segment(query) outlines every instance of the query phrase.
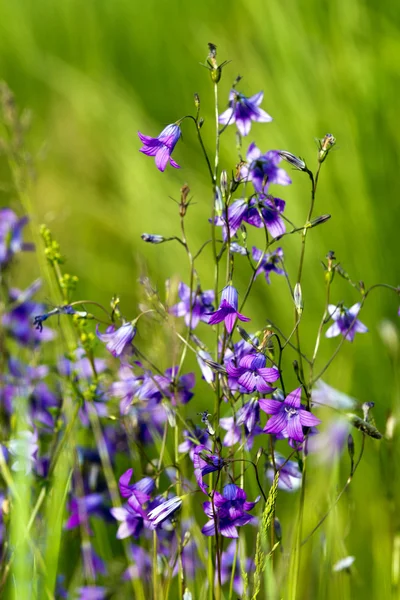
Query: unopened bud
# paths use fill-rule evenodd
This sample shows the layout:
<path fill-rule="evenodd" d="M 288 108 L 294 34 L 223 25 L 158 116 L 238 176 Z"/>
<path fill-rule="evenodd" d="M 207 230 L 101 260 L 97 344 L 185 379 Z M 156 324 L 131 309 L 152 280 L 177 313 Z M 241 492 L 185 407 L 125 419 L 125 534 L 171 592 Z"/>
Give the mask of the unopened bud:
<path fill-rule="evenodd" d="M 203 125 L 204 123 L 204 118 L 200 118 L 199 122 L 198 123 L 198 127 L 200 130 Z"/>
<path fill-rule="evenodd" d="M 216 216 L 221 217 L 223 212 L 223 204 L 221 191 L 219 187 L 217 185 L 215 192 L 215 212 Z"/>
<path fill-rule="evenodd" d="M 224 198 L 226 197 L 228 190 L 228 178 L 226 170 L 223 170 L 221 173 L 220 181 L 221 191 Z"/>
<path fill-rule="evenodd" d="M 335 144 L 336 143 L 336 139 L 335 138 L 332 134 L 328 133 L 320 140 L 319 141 L 319 148 L 318 159 L 320 163 L 324 162 L 329 152 Z"/>
<path fill-rule="evenodd" d="M 281 158 L 285 160 L 289 163 L 295 168 L 302 171 L 307 171 L 307 169 L 305 161 L 289 152 L 283 150 L 278 152 Z"/>
<path fill-rule="evenodd" d="M 310 223 L 310 228 L 314 227 L 326 222 L 327 221 L 331 218 L 331 215 L 330 214 L 326 214 L 316 218 L 312 221 Z"/>
<path fill-rule="evenodd" d="M 299 317 L 302 313 L 304 305 L 303 302 L 302 292 L 300 283 L 296 282 L 294 289 L 294 301 L 297 313 L 298 313 Z"/>
<path fill-rule="evenodd" d="M 351 459 L 352 461 L 355 453 L 355 448 L 353 436 L 350 434 L 348 435 L 347 446 L 349 455 Z"/>
<path fill-rule="evenodd" d="M 195 92 L 194 97 L 194 103 L 197 110 L 201 109 L 200 108 L 200 98 L 197 92 L 196 94 Z"/>
<path fill-rule="evenodd" d="M 144 233 L 142 234 L 141 235 L 141 239 L 145 242 L 155 244 L 159 244 L 165 242 L 166 240 L 163 236 L 155 234 L 152 234 Z"/>

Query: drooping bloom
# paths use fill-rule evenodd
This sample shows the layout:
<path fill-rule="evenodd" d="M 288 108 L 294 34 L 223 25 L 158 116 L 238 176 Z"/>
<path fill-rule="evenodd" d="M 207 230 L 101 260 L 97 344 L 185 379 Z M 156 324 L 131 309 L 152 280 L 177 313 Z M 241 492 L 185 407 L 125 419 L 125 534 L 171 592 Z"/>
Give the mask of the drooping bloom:
<path fill-rule="evenodd" d="M 150 522 L 150 529 L 156 529 L 158 525 L 159 525 L 172 516 L 181 507 L 182 503 L 182 499 L 178 496 L 174 496 L 174 497 L 167 499 L 162 502 L 157 506 L 148 512 L 148 518 Z"/>
<path fill-rule="evenodd" d="M 288 460 L 282 455 L 275 450 L 274 455 L 275 468 L 279 470 L 278 488 L 286 491 L 293 492 L 300 488 L 302 483 L 302 474 L 298 464 L 296 461 Z M 271 485 L 275 476 L 274 465 L 272 459 L 268 463 L 266 473 Z"/>
<path fill-rule="evenodd" d="M 318 380 L 312 390 L 312 403 L 317 405 L 328 406 L 338 409 L 353 409 L 357 406 L 358 402 L 356 399 L 351 397 L 344 393 L 339 391 L 325 383 L 323 380 Z"/>
<path fill-rule="evenodd" d="M 259 399 L 260 408 L 270 415 L 272 415 L 265 426 L 264 431 L 270 434 L 280 434 L 298 443 L 304 442 L 304 436 L 302 427 L 312 427 L 318 425 L 321 421 L 307 410 L 301 406 L 301 388 L 299 387 L 290 393 L 282 402 L 278 400 Z"/>
<path fill-rule="evenodd" d="M 260 92 L 249 98 L 240 93 L 235 90 L 231 90 L 229 97 L 229 108 L 219 116 L 219 122 L 223 125 L 236 124 L 238 130 L 242 136 L 247 136 L 251 130 L 251 121 L 260 122 L 269 122 L 273 120 L 272 117 L 259 107 L 263 99 L 263 92 Z"/>
<path fill-rule="evenodd" d="M 240 558 L 239 553 L 236 552 L 236 542 L 232 541 L 224 552 L 222 552 L 221 559 L 221 581 L 222 585 L 230 580 L 236 557 L 236 563 L 234 569 L 233 589 L 238 596 L 242 597 L 244 590 L 244 585 Z M 250 575 L 255 569 L 255 564 L 253 560 L 248 558 L 244 561 L 246 574 Z M 216 578 L 217 576 L 217 569 L 216 571 Z"/>
<path fill-rule="evenodd" d="M 270 195 L 259 194 L 258 198 L 242 199 L 238 199 L 229 206 L 227 222 L 225 216 L 216 217 L 215 224 L 223 227 L 223 237 L 225 241 L 228 239 L 228 227 L 229 229 L 229 236 L 231 240 L 236 234 L 243 222 L 258 228 L 266 228 L 270 235 L 275 238 L 284 234 L 286 230 L 285 223 L 280 215 L 284 211 L 285 205 L 285 201 Z"/>
<path fill-rule="evenodd" d="M 224 486 L 222 495 L 216 491 L 213 498 L 213 504 L 210 502 L 203 503 L 203 508 L 206 514 L 211 519 L 202 527 L 202 534 L 209 536 L 215 535 L 216 526 L 222 536 L 230 538 L 239 538 L 237 527 L 239 527 L 255 521 L 255 518 L 246 512 L 253 509 L 259 498 L 252 502 L 246 501 L 246 495 L 245 491 L 234 484 L 228 484 Z"/>
<path fill-rule="evenodd" d="M 274 272 L 279 275 L 284 275 L 285 271 L 280 267 L 283 256 L 283 249 L 279 247 L 271 253 L 267 253 L 263 254 L 263 252 L 255 247 L 252 247 L 252 256 L 254 260 L 260 263 L 257 269 L 256 273 L 256 277 L 261 274 L 264 274 L 267 283 L 270 284 L 270 274 Z"/>
<path fill-rule="evenodd" d="M 226 368 L 229 378 L 229 385 L 232 379 L 237 385 L 239 390 L 243 393 L 252 393 L 256 391 L 263 393 L 270 393 L 276 389 L 268 384 L 279 379 L 279 370 L 274 367 L 266 367 L 266 356 L 261 353 L 253 352 L 244 356 L 237 361 L 237 367 L 233 358 L 226 364 Z"/>
<path fill-rule="evenodd" d="M 271 150 L 262 155 L 258 147 L 253 142 L 249 147 L 246 158 L 248 163 L 241 167 L 241 175 L 244 180 L 252 182 L 256 191 L 267 194 L 270 184 L 288 185 L 292 182 L 286 171 L 278 166 L 282 159 L 278 151 Z"/>
<path fill-rule="evenodd" d="M 0 211 L 0 265 L 4 265 L 8 263 L 17 252 L 24 251 L 30 251 L 34 250 L 34 245 L 30 243 L 26 243 L 22 241 L 22 230 L 28 221 L 28 217 L 19 218 L 10 208 L 2 208 Z"/>
<path fill-rule="evenodd" d="M 208 485 L 203 482 L 202 477 L 213 472 L 219 471 L 223 468 L 225 463 L 221 457 L 213 454 L 210 449 L 203 444 L 201 444 L 194 448 L 193 457 L 194 474 L 197 482 L 201 490 L 206 494 Z"/>
<path fill-rule="evenodd" d="M 178 288 L 178 293 L 181 301 L 170 308 L 171 315 L 172 314 L 179 317 L 184 317 L 186 326 L 195 329 L 199 322 L 201 320 L 207 323 L 209 319 L 209 315 L 214 309 L 213 304 L 215 295 L 213 290 L 207 290 L 203 292 L 197 290 L 192 292 L 192 298 L 190 298 L 190 287 L 181 282 Z"/>
<path fill-rule="evenodd" d="M 103 334 L 99 333 L 98 324 L 96 327 L 96 332 L 99 339 L 106 344 L 107 350 L 115 357 L 121 356 L 125 349 L 130 345 L 136 334 L 136 329 L 131 322 L 124 323 L 120 328 L 116 329 L 113 326 L 109 328 L 107 332 Z"/>
<path fill-rule="evenodd" d="M 140 151 L 149 156 L 155 156 L 156 167 L 162 172 L 164 171 L 169 161 L 174 168 L 180 168 L 178 164 L 172 159 L 171 154 L 181 135 L 180 127 L 176 124 L 170 124 L 155 138 L 138 133 L 138 135 L 143 144 L 143 145 Z"/>
<path fill-rule="evenodd" d="M 188 373 L 183 375 L 176 381 L 175 379 L 178 372 L 178 366 L 166 370 L 164 375 L 153 375 L 149 372 L 144 374 L 144 380 L 142 385 L 138 392 L 138 398 L 142 400 L 153 400 L 160 403 L 163 397 L 171 399 L 173 405 L 188 403 L 193 396 L 193 392 L 191 391 L 195 384 L 195 377 L 194 373 Z"/>
<path fill-rule="evenodd" d="M 223 290 L 221 296 L 221 302 L 218 310 L 210 314 L 209 324 L 213 325 L 224 321 L 228 333 L 232 332 L 236 320 L 239 319 L 240 321 L 247 322 L 251 320 L 238 312 L 238 291 L 231 285 L 227 285 Z"/>
<path fill-rule="evenodd" d="M 329 304 L 328 311 L 330 316 L 334 322 L 325 333 L 326 337 L 331 338 L 342 334 L 348 341 L 352 342 L 356 333 L 365 333 L 369 330 L 362 322 L 356 319 L 361 307 L 361 303 L 356 303 L 349 309 L 340 305 L 337 306 Z"/>

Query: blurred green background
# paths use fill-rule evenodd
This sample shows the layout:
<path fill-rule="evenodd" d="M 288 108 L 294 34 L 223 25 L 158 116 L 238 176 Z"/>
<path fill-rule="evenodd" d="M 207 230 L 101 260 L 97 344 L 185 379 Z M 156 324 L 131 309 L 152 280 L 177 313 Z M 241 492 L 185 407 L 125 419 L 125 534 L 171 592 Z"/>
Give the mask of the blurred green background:
<path fill-rule="evenodd" d="M 49 225 L 67 257 L 67 271 L 80 277 L 79 296 L 107 303 L 117 291 L 127 317 L 136 316 L 138 277 L 146 272 L 161 290 L 169 275 L 189 281 L 186 260 L 179 246 L 153 247 L 140 242 L 141 232 L 175 235 L 179 227 L 177 208 L 171 198 L 178 198 L 181 185 L 188 182 L 195 202 L 188 215 L 188 232 L 195 248 L 208 236 L 211 194 L 204 162 L 192 124 L 186 120 L 174 157 L 183 169 L 158 173 L 153 160 L 141 154 L 137 131 L 156 136 L 166 124 L 194 111 L 193 92 L 199 92 L 204 123 L 203 136 L 212 155 L 214 134 L 212 86 L 207 71 L 198 64 L 206 59 L 208 41 L 217 44 L 219 60 L 231 59 L 220 84 L 220 113 L 225 108 L 231 83 L 239 73 L 244 77 L 239 88 L 247 95 L 264 90 L 263 108 L 275 118 L 271 125 L 254 124 L 248 142 L 255 141 L 262 150 L 285 149 L 305 158 L 313 169 L 317 150 L 314 140 L 331 131 L 338 141 L 323 168 L 314 215 L 332 213 L 330 222 L 311 231 L 308 242 L 304 279 L 305 323 L 304 346 L 310 351 L 323 309 L 324 287 L 320 262 L 331 249 L 355 281 L 398 283 L 400 205 L 398 99 L 400 95 L 400 30 L 398 6 L 390 1 L 332 0 L 328 3 L 315 0 L 189 2 L 77 0 L 0 1 L 0 75 L 14 91 L 19 105 L 32 109 L 32 125 L 28 143 L 36 161 L 37 181 L 34 191 L 34 227 L 43 222 Z M 369 443 L 350 495 L 354 508 L 349 519 L 344 507 L 341 535 L 346 538 L 348 553 L 357 556 L 353 576 L 339 575 L 320 597 L 335 598 L 351 585 L 350 598 L 385 598 L 399 592 L 393 581 L 393 544 L 399 527 L 398 450 L 396 443 L 386 439 L 379 443 Z M 361 317 L 371 331 L 347 345 L 325 381 L 363 401 L 375 401 L 377 426 L 383 431 L 390 411 L 399 411 L 398 354 L 383 343 L 377 328 L 384 318 L 397 322 L 397 299 L 385 290 L 372 296 Z M 292 305 L 283 281 L 269 288 L 259 279 L 245 311 L 259 328 L 271 317 L 288 333 L 292 323 Z M 300 173 L 292 172 L 293 186 L 274 191 L 287 201 L 287 215 L 299 226 L 305 221 L 309 201 L 309 181 Z M 229 127 L 222 139 L 221 167 L 231 170 L 236 162 L 234 127 Z M 332 301 L 351 305 L 359 299 L 353 288 L 335 280 Z M 284 244 L 289 272 L 294 275 L 300 238 L 293 236 Z M 213 273 L 207 253 L 200 267 L 204 289 L 212 286 Z M 304 598 L 318 597 L 310 574 L 304 576 Z M 332 353 L 334 341 L 323 341 L 320 363 Z M 242 292 L 249 274 L 239 266 L 236 283 Z M 0 191 L 0 205 L 10 202 L 9 194 Z M 310 558 L 317 576 L 318 553 Z M 33 267 L 26 271 L 26 284 L 32 277 Z"/>

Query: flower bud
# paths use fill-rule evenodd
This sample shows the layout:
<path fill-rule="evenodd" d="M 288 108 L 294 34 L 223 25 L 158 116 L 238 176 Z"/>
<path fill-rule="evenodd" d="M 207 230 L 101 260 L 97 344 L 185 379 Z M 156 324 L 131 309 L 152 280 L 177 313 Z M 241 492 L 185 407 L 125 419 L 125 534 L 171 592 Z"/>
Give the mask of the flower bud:
<path fill-rule="evenodd" d="M 300 283 L 296 282 L 294 289 L 294 301 L 297 313 L 298 313 L 299 317 L 302 313 L 304 305 L 303 303 L 302 292 Z"/>
<path fill-rule="evenodd" d="M 195 92 L 194 97 L 194 103 L 197 110 L 201 109 L 200 108 L 200 98 L 197 92 L 196 94 Z"/>
<path fill-rule="evenodd" d="M 329 152 L 336 143 L 336 139 L 335 138 L 332 134 L 328 133 L 320 140 L 319 141 L 319 147 L 318 160 L 321 164 L 325 160 Z"/>
<path fill-rule="evenodd" d="M 228 178 L 226 170 L 221 171 L 220 184 L 222 195 L 225 198 L 228 192 Z"/>
<path fill-rule="evenodd" d="M 283 150 L 278 152 L 281 158 L 285 160 L 295 168 L 302 171 L 307 171 L 307 169 L 305 161 L 289 152 Z"/>
<path fill-rule="evenodd" d="M 327 214 L 323 215 L 314 219 L 314 220 L 310 222 L 310 228 L 314 227 L 326 222 L 327 221 L 331 218 L 331 215 L 330 214 Z"/>
<path fill-rule="evenodd" d="M 158 244 L 162 243 L 167 240 L 162 236 L 156 234 L 152 234 L 145 233 L 141 234 L 141 239 L 145 242 L 151 243 L 154 244 Z"/>

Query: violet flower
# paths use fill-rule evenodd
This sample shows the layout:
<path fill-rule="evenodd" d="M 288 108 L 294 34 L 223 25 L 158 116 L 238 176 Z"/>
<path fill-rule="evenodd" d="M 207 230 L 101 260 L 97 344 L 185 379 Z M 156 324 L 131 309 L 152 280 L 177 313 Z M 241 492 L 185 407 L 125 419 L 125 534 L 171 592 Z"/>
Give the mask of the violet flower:
<path fill-rule="evenodd" d="M 31 243 L 26 243 L 22 241 L 22 233 L 23 227 L 28 223 L 28 217 L 18 218 L 16 214 L 9 208 L 2 208 L 0 211 L 0 265 L 4 265 L 8 263 L 17 252 L 24 251 L 30 251 L 34 250 L 34 245 Z"/>
<path fill-rule="evenodd" d="M 220 419 L 220 426 L 227 432 L 223 440 L 223 446 L 227 447 L 231 447 L 242 440 L 242 430 L 241 426 L 243 425 L 245 442 L 243 447 L 247 450 L 251 450 L 253 446 L 255 436 L 263 433 L 262 428 L 256 423 L 250 431 L 245 422 L 238 423 L 243 406 L 238 412 L 236 422 L 234 417 L 226 417 Z"/>
<path fill-rule="evenodd" d="M 295 442 L 301 443 L 305 440 L 302 427 L 314 427 L 322 422 L 308 411 L 301 407 L 300 401 L 301 397 L 301 386 L 293 391 L 285 398 L 283 402 L 277 400 L 259 399 L 260 408 L 272 416 L 268 421 L 263 431 L 270 434 L 281 434 L 286 437 Z"/>
<path fill-rule="evenodd" d="M 241 560 L 238 552 L 236 553 L 236 542 L 233 540 L 228 546 L 221 556 L 221 584 L 223 585 L 230 580 L 236 555 L 236 560 L 233 583 L 233 588 L 236 594 L 240 597 L 242 597 L 244 590 L 244 585 L 241 566 Z M 255 570 L 255 562 L 249 558 L 244 560 L 245 570 L 248 575 Z"/>
<path fill-rule="evenodd" d="M 252 142 L 247 152 L 247 164 L 242 166 L 241 171 L 241 175 L 244 180 L 252 182 L 256 191 L 267 194 L 270 184 L 289 185 L 291 180 L 286 171 L 278 166 L 282 159 L 278 151 L 271 150 L 262 155 L 258 147 Z"/>
<path fill-rule="evenodd" d="M 155 156 L 156 167 L 162 172 L 164 171 L 169 161 L 174 168 L 180 168 L 178 164 L 172 159 L 171 154 L 181 135 L 180 127 L 176 124 L 170 124 L 155 138 L 138 133 L 138 135 L 143 144 L 144 144 L 139 151 L 149 156 Z"/>
<path fill-rule="evenodd" d="M 356 303 L 349 309 L 340 305 L 337 306 L 329 304 L 328 311 L 330 316 L 334 322 L 325 333 L 326 337 L 331 338 L 342 334 L 348 341 L 352 342 L 356 333 L 365 333 L 369 330 L 362 322 L 356 319 L 361 307 L 361 303 Z"/>
<path fill-rule="evenodd" d="M 149 373 L 145 373 L 143 383 L 138 392 L 139 399 L 144 400 L 153 400 L 160 403 L 163 397 L 170 399 L 173 405 L 188 403 L 193 396 L 193 392 L 191 391 L 195 384 L 195 377 L 194 373 L 189 373 L 181 376 L 178 381 L 175 381 L 176 374 L 178 373 L 178 366 L 166 370 L 164 375 L 152 375 Z"/>
<path fill-rule="evenodd" d="M 183 430 L 182 435 L 184 440 L 178 447 L 178 451 L 181 453 L 188 453 L 192 461 L 194 460 L 194 456 L 195 450 L 198 446 L 203 446 L 204 448 L 211 449 L 211 441 L 207 429 L 196 426 L 193 431 Z"/>
<path fill-rule="evenodd" d="M 96 333 L 99 339 L 106 344 L 107 350 L 115 357 L 121 356 L 126 348 L 130 345 L 136 334 L 136 329 L 132 322 L 125 323 L 119 328 L 115 330 L 114 326 L 109 327 L 106 333 L 102 334 L 99 331 L 98 324 L 96 327 Z"/>
<path fill-rule="evenodd" d="M 245 222 L 255 227 L 260 228 L 266 227 L 271 236 L 275 238 L 283 235 L 286 230 L 285 223 L 280 215 L 284 211 L 285 205 L 285 201 L 281 199 L 261 194 L 258 198 L 242 199 L 238 199 L 229 206 L 228 211 L 228 224 L 224 215 L 215 218 L 215 225 L 223 227 L 223 237 L 225 241 L 228 239 L 228 226 L 229 228 L 229 237 L 232 239 L 236 234 L 243 222 Z M 239 253 L 243 253 L 241 249 Z"/>
<path fill-rule="evenodd" d="M 207 502 L 203 503 L 203 508 L 206 514 L 210 519 L 202 528 L 203 535 L 211 536 L 215 535 L 216 527 L 223 537 L 234 538 L 239 538 L 237 527 L 243 526 L 251 522 L 255 522 L 255 518 L 246 511 L 252 510 L 259 499 L 258 497 L 254 502 L 246 502 L 246 495 L 245 491 L 234 484 L 228 484 L 224 486 L 222 495 L 215 490 L 213 498 L 214 510 L 211 502 Z"/>
<path fill-rule="evenodd" d="M 297 491 L 301 487 L 302 481 L 302 474 L 298 464 L 296 461 L 288 460 L 282 455 L 275 450 L 274 455 L 275 466 L 279 471 L 278 488 L 289 492 Z M 267 466 L 266 474 L 271 484 L 274 480 L 275 474 L 273 463 L 271 459 Z"/>
<path fill-rule="evenodd" d="M 275 367 L 266 367 L 266 358 L 264 354 L 253 351 L 239 359 L 235 366 L 235 359 L 231 359 L 226 365 L 226 369 L 229 377 L 229 385 L 232 379 L 239 386 L 238 389 L 244 393 L 252 393 L 256 391 L 263 393 L 271 393 L 276 389 L 268 384 L 279 379 L 279 370 Z"/>
<path fill-rule="evenodd" d="M 231 90 L 229 97 L 229 108 L 219 116 L 219 123 L 226 126 L 230 124 L 236 123 L 237 128 L 242 136 L 247 136 L 251 130 L 251 121 L 260 122 L 268 122 L 272 121 L 272 117 L 259 107 L 263 99 L 263 92 L 260 92 L 249 98 L 240 93 L 235 90 Z"/>
<path fill-rule="evenodd" d="M 203 482 L 202 477 L 213 472 L 219 471 L 223 468 L 225 463 L 221 457 L 213 454 L 210 449 L 203 444 L 196 446 L 193 453 L 193 462 L 195 478 L 201 490 L 205 493 L 207 492 L 208 485 Z"/>
<path fill-rule="evenodd" d="M 207 290 L 203 292 L 197 290 L 192 292 L 192 296 L 190 299 L 190 287 L 181 282 L 178 288 L 178 294 L 181 300 L 179 303 L 170 308 L 170 313 L 178 317 L 184 317 L 186 326 L 195 329 L 200 321 L 201 320 L 207 323 L 209 319 L 209 313 L 214 310 L 213 304 L 215 295 L 213 290 Z"/>
<path fill-rule="evenodd" d="M 228 333 L 232 332 L 235 323 L 237 319 L 244 322 L 252 320 L 238 312 L 238 291 L 231 285 L 227 285 L 222 291 L 219 309 L 212 313 L 209 319 L 209 324 L 213 325 L 224 321 Z"/>
<path fill-rule="evenodd" d="M 101 586 L 91 585 L 80 587 L 76 590 L 78 595 L 75 600 L 106 600 L 107 596 L 107 588 Z"/>
<path fill-rule="evenodd" d="M 132 496 L 126 505 L 122 507 L 116 507 L 109 509 L 112 515 L 120 524 L 117 533 L 117 539 L 124 539 L 132 535 L 136 540 L 140 535 L 144 528 L 148 523 L 147 515 L 145 511 L 136 500 L 134 496 Z"/>
<path fill-rule="evenodd" d="M 177 510 L 179 510 L 182 504 L 182 498 L 175 496 L 174 497 L 167 499 L 162 502 L 157 506 L 148 512 L 148 519 L 150 522 L 150 529 L 156 529 L 158 525 L 162 524 L 165 520 L 169 518 L 176 513 Z"/>
<path fill-rule="evenodd" d="M 137 482 L 130 484 L 134 469 L 130 468 L 119 478 L 119 488 L 122 497 L 127 498 L 135 497 L 139 504 L 144 504 L 149 501 L 155 486 L 155 483 L 153 479 L 149 477 L 142 478 Z"/>
<path fill-rule="evenodd" d="M 270 284 L 270 274 L 274 272 L 279 275 L 284 275 L 285 271 L 279 266 L 283 257 L 283 249 L 279 247 L 271 253 L 265 253 L 263 256 L 263 252 L 255 247 L 252 247 L 252 257 L 257 263 L 261 260 L 256 272 L 256 277 L 261 274 L 264 274 L 267 283 Z"/>

